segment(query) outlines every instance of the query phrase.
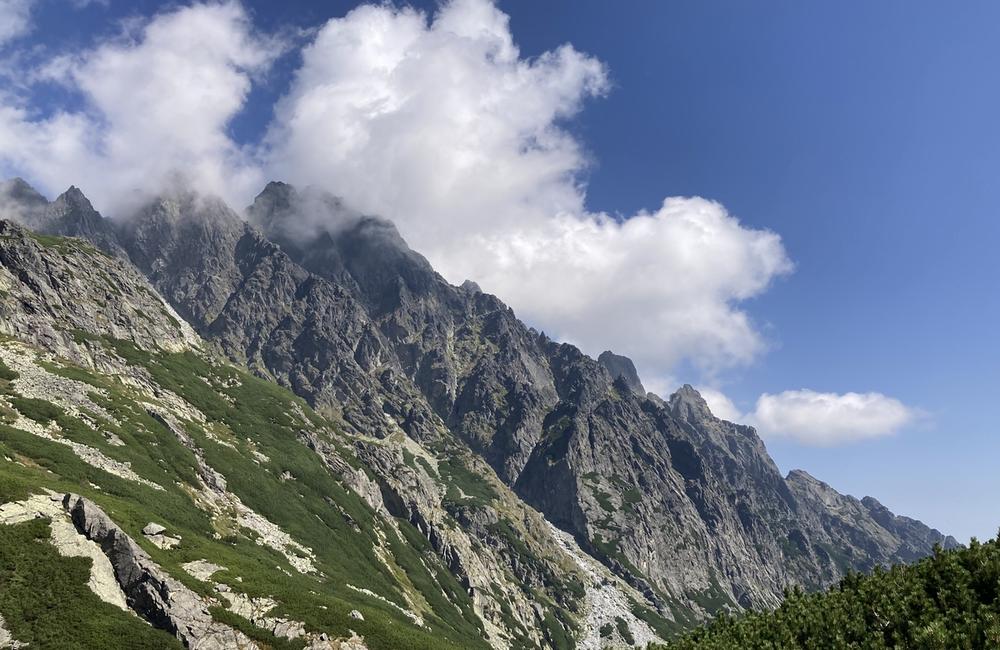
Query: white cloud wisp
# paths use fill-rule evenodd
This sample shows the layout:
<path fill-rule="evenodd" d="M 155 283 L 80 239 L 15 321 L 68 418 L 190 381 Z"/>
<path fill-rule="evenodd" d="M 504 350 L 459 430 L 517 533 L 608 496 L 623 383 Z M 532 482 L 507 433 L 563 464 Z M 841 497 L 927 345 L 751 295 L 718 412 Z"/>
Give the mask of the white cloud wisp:
<path fill-rule="evenodd" d="M 806 445 L 828 446 L 888 436 L 914 421 L 918 415 L 916 410 L 895 399 L 879 393 L 822 393 L 810 390 L 792 390 L 773 395 L 765 393 L 758 400 L 751 421 L 766 438 L 787 438 Z"/>
<path fill-rule="evenodd" d="M 0 0 L 0 48 L 8 42 L 27 33 L 30 28 L 30 14 L 35 0 Z"/>

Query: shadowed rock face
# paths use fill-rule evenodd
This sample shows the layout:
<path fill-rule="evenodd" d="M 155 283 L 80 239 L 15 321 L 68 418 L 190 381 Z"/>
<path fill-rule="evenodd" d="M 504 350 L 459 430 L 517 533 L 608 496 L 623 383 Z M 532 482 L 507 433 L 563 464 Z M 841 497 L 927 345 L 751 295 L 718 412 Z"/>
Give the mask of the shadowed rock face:
<path fill-rule="evenodd" d="M 154 285 L 204 337 L 217 343 L 228 356 L 242 361 L 261 374 L 275 379 L 318 406 L 341 410 L 345 421 L 360 431 L 384 437 L 396 428 L 385 415 L 391 412 L 408 433 L 419 439 L 433 434 L 436 426 L 431 412 L 413 390 L 402 384 L 399 368 L 384 350 L 385 343 L 351 290 L 307 271 L 221 202 L 189 195 L 163 197 L 145 207 L 121 228 L 121 241 L 136 265 L 149 277 Z"/>
<path fill-rule="evenodd" d="M 891 514 L 873 499 L 845 497 L 801 472 L 782 477 L 753 428 L 716 419 L 696 390 L 686 385 L 666 400 L 646 394 L 630 360 L 607 351 L 596 361 L 570 345 L 557 343 L 521 323 L 508 306 L 471 283 L 452 287 L 404 242 L 390 222 L 354 214 L 333 197 L 272 182 L 248 210 L 250 226 L 220 202 L 187 195 L 165 197 L 148 205 L 118 230 L 117 241 L 141 271 L 184 318 L 231 357 L 291 388 L 315 405 L 337 409 L 355 430 L 380 437 L 401 430 L 416 440 L 458 440 L 475 450 L 518 495 L 559 527 L 573 534 L 583 547 L 659 603 L 663 614 L 683 624 L 728 606 L 753 607 L 774 605 L 787 585 L 819 588 L 834 582 L 846 571 L 925 556 L 936 541 L 948 546 L 955 541 L 914 521 Z"/>
<path fill-rule="evenodd" d="M 632 360 L 627 357 L 615 354 L 610 351 L 604 351 L 598 358 L 598 363 L 606 369 L 613 379 L 621 378 L 629 389 L 638 395 L 642 396 L 646 396 L 646 391 L 641 382 Z"/>

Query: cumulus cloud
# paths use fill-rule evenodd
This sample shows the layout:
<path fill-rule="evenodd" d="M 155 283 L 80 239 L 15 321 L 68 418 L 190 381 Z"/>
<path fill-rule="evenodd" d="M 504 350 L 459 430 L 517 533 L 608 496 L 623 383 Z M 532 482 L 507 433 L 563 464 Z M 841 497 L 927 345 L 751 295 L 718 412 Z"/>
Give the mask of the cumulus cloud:
<path fill-rule="evenodd" d="M 706 387 L 696 387 L 699 393 L 707 403 L 712 414 L 718 418 L 732 422 L 743 422 L 747 419 L 731 399 L 722 392 L 718 390 Z"/>
<path fill-rule="evenodd" d="M 602 215 L 567 216 L 473 240 L 475 244 L 453 252 L 451 258 L 462 261 L 481 285 L 509 298 L 528 320 L 592 352 L 611 340 L 618 351 L 633 358 L 646 375 L 663 376 L 685 358 L 708 371 L 750 361 L 764 349 L 764 342 L 747 315 L 736 306 L 738 302 L 764 291 L 773 278 L 791 268 L 777 234 L 745 228 L 719 204 L 698 198 L 669 198 L 656 212 L 639 214 L 621 222 Z"/>
<path fill-rule="evenodd" d="M 179 169 L 200 189 L 215 192 L 237 206 L 244 206 L 269 177 L 322 188 L 342 197 L 351 208 L 393 219 L 409 242 L 455 284 L 469 277 L 510 303 L 526 321 L 593 354 L 609 347 L 634 359 L 641 373 L 653 383 L 687 360 L 709 373 L 753 360 L 767 345 L 742 305 L 792 268 L 778 234 L 745 226 L 719 204 L 698 197 L 666 199 L 658 208 L 622 218 L 587 211 L 585 177 L 590 161 L 584 146 L 565 127 L 587 102 L 610 91 L 609 72 L 601 62 L 565 44 L 537 57 L 524 57 L 515 44 L 507 16 L 487 0 L 451 0 L 432 14 L 384 4 L 362 6 L 321 26 L 301 53 L 303 60 L 260 143 L 235 143 L 226 129 L 244 107 L 254 80 L 282 50 L 279 44 L 258 34 L 236 1 L 186 6 L 158 15 L 93 50 L 52 60 L 35 73 L 67 85 L 85 99 L 85 108 L 36 114 L 21 102 L 0 100 L 0 167 L 29 177 L 50 192 L 80 185 L 104 213 L 121 214 L 140 190 L 155 191 Z"/>
<path fill-rule="evenodd" d="M 37 73 L 81 93 L 86 105 L 78 111 L 59 110 L 40 118 L 27 107 L 9 101 L 0 108 L 0 155 L 6 166 L 37 181 L 48 191 L 59 191 L 72 183 L 84 187 L 96 204 L 109 213 L 119 211 L 140 192 L 156 191 L 179 172 L 201 189 L 219 194 L 231 200 L 242 200 L 264 181 L 250 151 L 231 140 L 226 129 L 231 119 L 241 110 L 251 88 L 253 75 L 266 67 L 280 49 L 275 42 L 257 36 L 243 8 L 237 3 L 195 4 L 155 16 L 133 30 L 80 55 L 67 55 L 50 61 Z"/>
<path fill-rule="evenodd" d="M 586 162 L 579 143 L 556 125 L 559 120 L 573 115 L 586 97 L 602 93 L 608 85 L 603 64 L 567 45 L 532 60 L 522 58 L 513 43 L 507 17 L 485 0 L 456 0 L 442 7 L 434 19 L 412 9 L 362 5 L 342 18 L 330 20 L 303 51 L 303 63 L 288 95 L 277 105 L 277 119 L 270 135 L 272 169 L 299 182 L 321 186 L 345 197 L 360 210 L 392 217 L 422 243 L 483 234 L 483 227 L 499 232 L 527 221 L 550 219 L 564 213 L 581 214 L 584 196 L 574 177 Z"/>
<path fill-rule="evenodd" d="M 791 266 L 777 234 L 745 227 L 718 204 L 698 198 L 669 198 L 659 209 L 622 219 L 587 212 L 581 175 L 589 165 L 584 147 L 562 127 L 589 98 L 608 92 L 608 73 L 601 63 L 566 44 L 531 60 L 522 56 L 514 43 L 506 15 L 484 0 L 453 0 L 432 17 L 411 9 L 367 5 L 328 22 L 304 51 L 302 65 L 287 96 L 279 104 L 270 136 L 272 174 L 326 188 L 362 211 L 384 215 L 397 223 L 406 239 L 454 283 L 470 278 L 507 301 L 529 322 L 594 354 L 610 345 L 633 358 L 647 377 L 665 376 L 680 359 L 694 360 L 708 371 L 750 361 L 764 348 L 763 340 L 738 302 L 758 294 Z"/>
<path fill-rule="evenodd" d="M 775 394 L 762 394 L 758 400 L 754 412 L 745 418 L 749 423 L 755 425 L 764 438 L 787 438 L 806 445 L 827 446 L 889 436 L 918 418 L 918 411 L 895 399 L 879 393 L 823 393 L 810 390 L 793 390 Z"/>
<path fill-rule="evenodd" d="M 30 30 L 30 13 L 35 0 L 0 0 L 0 47 Z"/>

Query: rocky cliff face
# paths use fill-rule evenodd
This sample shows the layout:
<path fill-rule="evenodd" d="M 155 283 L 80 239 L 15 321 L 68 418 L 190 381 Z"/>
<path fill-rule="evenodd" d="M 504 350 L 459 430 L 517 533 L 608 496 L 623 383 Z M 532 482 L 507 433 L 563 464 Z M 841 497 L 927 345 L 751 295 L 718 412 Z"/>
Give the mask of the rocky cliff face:
<path fill-rule="evenodd" d="M 646 396 L 647 393 L 640 380 L 634 364 L 631 359 L 614 353 L 609 350 L 601 353 L 598 358 L 598 363 L 605 368 L 613 379 L 622 379 L 627 387 L 633 392 L 641 396 Z"/>
<path fill-rule="evenodd" d="M 0 222 L 0 276 L 4 281 L 4 337 L 0 345 L 0 502 L 31 519 L 71 517 L 80 534 L 99 546 L 113 569 L 118 599 L 150 623 L 192 648 L 263 647 L 296 639 L 312 649 L 377 647 L 563 647 L 573 637 L 598 639 L 600 627 L 620 621 L 629 636 L 651 640 L 659 637 L 633 610 L 652 616 L 649 601 L 606 569 L 580 565 L 583 553 L 514 495 L 472 451 L 440 434 L 422 445 L 383 416 L 387 431 L 383 438 L 356 432 L 335 417 L 324 417 L 273 384 L 253 378 L 225 362 L 178 317 L 135 268 L 78 240 L 36 235 L 10 222 Z M 81 491 L 85 496 L 68 498 L 66 512 L 35 508 L 36 500 L 48 505 L 47 490 Z M 8 629 L 25 642 L 40 638 L 38 628 L 17 617 L 7 617 Z M 222 275 L 193 305 L 209 313 L 228 277 Z M 146 267 L 152 271 L 170 267 L 153 261 Z M 309 283 L 310 275 L 299 269 L 296 277 Z"/>
<path fill-rule="evenodd" d="M 334 198 L 321 199 L 283 184 L 271 184 L 248 210 L 251 220 L 308 270 L 351 289 L 377 324 L 403 370 L 452 432 L 470 444 L 521 497 L 578 538 L 585 547 L 653 597 L 676 619 L 701 616 L 722 606 L 772 606 L 787 585 L 825 586 L 840 577 L 846 568 L 863 568 L 862 554 L 876 564 L 886 561 L 860 551 L 847 566 L 834 560 L 822 546 L 829 543 L 815 520 L 800 512 L 813 504 L 795 497 L 752 429 L 717 420 L 694 389 L 685 386 L 666 403 L 646 393 L 631 361 L 608 350 L 595 362 L 571 346 L 557 344 L 524 326 L 503 303 L 471 286 L 452 287 L 404 243 L 390 223 L 349 214 Z M 294 226 L 303 222 L 335 224 L 328 231 L 304 231 Z M 928 552 L 928 537 L 914 532 L 913 542 Z M 843 535 L 837 541 L 845 549 L 852 541 Z"/>
<path fill-rule="evenodd" d="M 62 239 L 34 233 L 9 221 L 0 222 L 0 333 L 45 347 L 71 358 L 82 358 L 77 333 L 102 333 L 112 337 L 133 339 L 141 345 L 160 345 L 166 349 L 181 350 L 195 342 L 194 332 L 153 289 L 147 280 L 128 263 L 105 254 L 84 240 Z"/>
<path fill-rule="evenodd" d="M 906 517 L 896 516 L 874 498 L 866 497 L 860 500 L 850 496 L 841 495 L 829 486 L 801 470 L 794 470 L 787 475 L 786 482 L 798 501 L 806 505 L 803 514 L 811 520 L 809 527 L 814 533 L 815 544 L 830 555 L 833 561 L 843 569 L 848 568 L 867 572 L 878 565 L 887 565 L 913 561 L 927 555 L 927 548 L 939 544 L 946 549 L 957 546 L 956 540 L 928 527 L 920 522 Z"/>
<path fill-rule="evenodd" d="M 801 472 L 782 477 L 752 428 L 716 419 L 698 393 L 686 385 L 666 400 L 646 393 L 631 361 L 608 351 L 595 360 L 522 324 L 507 306 L 469 281 L 458 288 L 449 284 L 383 220 L 354 214 L 336 198 L 272 182 L 247 211 L 248 223 L 219 201 L 180 192 L 153 201 L 120 225 L 93 221 L 79 197 L 69 196 L 77 217 L 28 222 L 51 232 L 81 234 L 103 249 L 127 256 L 178 315 L 227 357 L 292 390 L 342 426 L 366 471 L 352 471 L 334 444 L 305 432 L 297 437 L 376 511 L 414 527 L 471 597 L 471 606 L 492 644 L 560 645 L 563 635 L 591 648 L 625 639 L 620 635 L 603 638 L 595 632 L 620 616 L 639 638 L 662 636 L 722 609 L 773 606 L 786 586 L 823 587 L 851 570 L 913 559 L 954 541 L 912 520 L 894 516 L 874 500 L 845 497 Z M 15 216 L 59 212 L 20 184 L 5 196 L 20 196 Z M 609 594 L 598 589 L 587 553 L 624 580 Z M 609 602 L 620 603 L 613 617 L 600 617 Z M 538 513 L 571 537 L 550 530 Z"/>

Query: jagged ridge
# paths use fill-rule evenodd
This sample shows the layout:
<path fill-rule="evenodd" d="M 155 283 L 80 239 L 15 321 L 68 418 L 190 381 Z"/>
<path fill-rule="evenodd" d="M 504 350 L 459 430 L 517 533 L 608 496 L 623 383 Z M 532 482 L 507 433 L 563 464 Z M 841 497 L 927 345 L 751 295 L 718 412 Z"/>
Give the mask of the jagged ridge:
<path fill-rule="evenodd" d="M 849 568 L 861 569 L 925 555 L 936 540 L 951 546 L 955 541 L 910 520 L 896 518 L 868 500 L 852 503 L 850 519 L 794 476 L 781 477 L 753 429 L 715 419 L 695 390 L 685 386 L 666 402 L 644 392 L 630 360 L 607 353 L 597 362 L 524 326 L 502 302 L 470 283 L 453 288 L 420 256 L 409 249 L 389 222 L 353 214 L 334 198 L 274 182 L 249 207 L 250 226 L 220 202 L 182 193 L 155 200 L 115 230 L 114 246 L 96 242 L 112 252 L 125 253 L 184 318 L 230 357 L 284 384 L 358 434 L 419 443 L 437 459 L 458 457 L 477 482 L 490 475 L 463 451 L 467 446 L 481 456 L 507 485 L 559 527 L 572 533 L 585 549 L 628 580 L 659 608 L 659 617 L 635 605 L 664 634 L 724 607 L 757 607 L 775 604 L 785 586 L 798 583 L 814 589 L 834 582 Z M 421 527 L 420 483 L 398 483 L 390 463 L 380 468 L 387 507 Z M 445 510 L 473 532 L 497 530 L 487 504 L 445 498 Z M 308 209 L 308 223 L 333 226 L 303 230 L 301 216 Z M 426 525 L 420 530 L 432 540 L 442 532 Z M 73 233 L 65 218 L 50 229 Z M 447 557 L 448 546 L 437 543 L 436 550 Z"/>

